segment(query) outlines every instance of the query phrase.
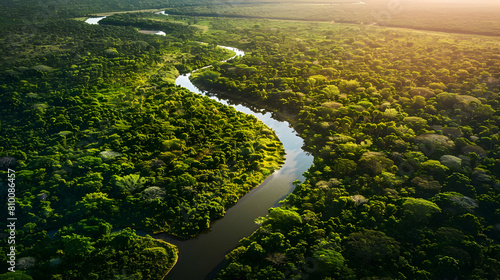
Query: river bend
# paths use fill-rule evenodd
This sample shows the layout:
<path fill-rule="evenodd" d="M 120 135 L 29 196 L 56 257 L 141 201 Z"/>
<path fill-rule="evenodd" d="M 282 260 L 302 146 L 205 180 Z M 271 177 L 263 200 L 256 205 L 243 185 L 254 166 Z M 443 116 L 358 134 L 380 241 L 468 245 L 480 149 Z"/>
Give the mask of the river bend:
<path fill-rule="evenodd" d="M 250 235 L 259 227 L 254 221 L 258 217 L 266 215 L 269 208 L 279 206 L 279 202 L 293 191 L 293 182 L 298 179 L 302 181 L 304 179 L 302 175 L 311 165 L 313 161 L 313 156 L 302 150 L 304 143 L 288 122 L 281 120 L 273 114 L 236 100 L 218 97 L 214 94 L 200 90 L 189 80 L 190 74 L 181 75 L 175 80 L 175 84 L 198 94 L 203 95 L 226 105 L 232 106 L 237 110 L 244 113 L 253 115 L 273 130 L 283 144 L 286 154 L 285 164 L 271 175 L 260 185 L 252 190 L 240 199 L 237 204 L 227 210 L 224 217 L 212 223 L 210 229 L 204 231 L 194 238 L 187 240 L 180 240 L 167 234 L 159 234 L 154 237 L 176 245 L 179 249 L 179 258 L 177 263 L 167 276 L 165 280 L 196 280 L 213 279 L 224 264 L 224 256 L 237 246 L 240 239 Z M 244 52 L 235 48 L 220 46 L 235 52 L 237 56 L 243 56 Z M 98 21 L 93 20 L 89 22 L 97 25 Z"/>

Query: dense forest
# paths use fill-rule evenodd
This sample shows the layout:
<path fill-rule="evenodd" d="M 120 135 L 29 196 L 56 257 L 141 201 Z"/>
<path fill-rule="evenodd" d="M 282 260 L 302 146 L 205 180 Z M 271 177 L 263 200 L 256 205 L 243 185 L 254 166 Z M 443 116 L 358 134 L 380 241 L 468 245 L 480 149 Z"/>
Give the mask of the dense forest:
<path fill-rule="evenodd" d="M 153 1 L 84 1 L 72 5 L 56 2 L 43 6 L 58 12 L 24 23 L 22 14 L 38 9 L 41 1 L 23 9 L 14 1 L 6 1 L 12 12 L 0 32 L 0 154 L 1 196 L 7 198 L 7 168 L 16 169 L 17 272 L 0 275 L 1 279 L 163 279 L 175 263 L 179 252 L 173 245 L 137 234 L 134 229 L 166 233 L 185 238 L 196 236 L 283 163 L 284 151 L 274 132 L 252 117 L 176 86 L 172 82 L 179 75 L 212 63 L 212 67 L 194 73 L 191 78 L 199 87 L 270 110 L 289 121 L 305 141 L 304 149 L 314 154 L 314 164 L 279 208 L 270 209 L 268 215 L 255 221 L 261 226 L 226 256 L 227 263 L 216 279 L 497 279 L 500 274 L 500 39 L 470 34 L 499 35 L 494 2 L 487 12 L 486 0 L 468 11 L 464 3 L 444 11 L 405 1 L 417 9 L 397 9 L 386 1 L 367 1 L 362 5 L 353 5 L 353 1 L 337 1 L 339 5 L 311 7 L 297 0 L 279 10 L 276 3 L 222 2 L 206 7 L 206 2 L 169 3 L 170 11 L 180 15 L 167 17 L 150 13 L 117 14 L 106 18 L 99 27 L 65 17 L 114 10 L 162 8 L 164 4 Z M 373 5 L 391 14 L 384 25 L 465 33 L 453 34 L 380 27 L 380 22 L 373 23 Z M 226 63 L 217 63 L 233 54 L 216 45 L 236 46 L 247 53 Z M 7 231 L 3 232 L 0 249 L 2 273 L 7 270 Z M 153 36 L 136 32 L 140 28 L 166 31 L 166 36 Z M 244 19 L 224 17 L 193 17 L 185 14 L 236 16 Z M 284 18 L 296 21 L 250 19 L 255 17 Z M 333 23 L 343 18 L 358 25 Z M 300 22 L 312 19 L 329 22 Z"/>
<path fill-rule="evenodd" d="M 269 216 L 257 221 L 263 225 L 250 237 L 242 240 L 239 247 L 226 256 L 230 263 L 217 279 L 376 279 L 496 279 L 500 273 L 500 189 L 499 130 L 500 72 L 499 39 L 472 36 L 432 34 L 403 30 L 367 28 L 334 24 L 303 24 L 287 22 L 244 20 L 226 20 L 214 23 L 217 39 L 249 51 L 245 57 L 195 73 L 192 77 L 195 83 L 276 111 L 287 117 L 305 140 L 307 147 L 315 156 L 315 163 L 306 174 L 307 180 L 298 185 L 282 207 L 270 210 Z"/>
<path fill-rule="evenodd" d="M 154 27 L 166 30 L 166 37 L 140 34 L 135 27 L 110 25 L 94 26 L 75 20 L 58 20 L 35 26 L 36 32 L 13 28 L 3 30 L 0 88 L 1 99 L 0 112 L 0 142 L 1 174 L 6 177 L 8 168 L 15 169 L 17 234 L 18 270 L 24 270 L 35 279 L 93 279 L 118 277 L 124 270 L 129 277 L 161 279 L 176 261 L 177 249 L 173 246 L 150 238 L 136 236 L 132 231 L 120 231 L 124 226 L 155 232 L 166 232 L 184 238 L 191 237 L 210 227 L 210 222 L 223 216 L 226 209 L 280 166 L 283 160 L 283 148 L 273 131 L 253 117 L 175 86 L 173 82 L 177 75 L 233 56 L 231 52 L 213 45 L 196 43 L 182 38 L 191 37 L 201 30 L 181 24 L 161 24 Z M 7 240 L 2 237 L 2 271 L 7 271 Z M 7 183 L 2 181 L 1 196 L 7 198 Z"/>
<path fill-rule="evenodd" d="M 160 9 L 168 7 L 188 6 L 205 5 L 214 2 L 209 0 L 192 0 L 188 1 L 176 0 L 171 0 L 167 1 L 161 0 L 143 0 L 139 1 L 133 0 L 48 0 L 44 1 L 34 0 L 25 0 L 21 2 L 16 0 L 2 0 L 2 8 L 0 11 L 0 22 L 5 25 L 10 25 L 40 23 L 45 23 L 51 19 L 58 18 L 65 18 L 82 16 L 94 13 L 126 11 L 146 9 Z"/>

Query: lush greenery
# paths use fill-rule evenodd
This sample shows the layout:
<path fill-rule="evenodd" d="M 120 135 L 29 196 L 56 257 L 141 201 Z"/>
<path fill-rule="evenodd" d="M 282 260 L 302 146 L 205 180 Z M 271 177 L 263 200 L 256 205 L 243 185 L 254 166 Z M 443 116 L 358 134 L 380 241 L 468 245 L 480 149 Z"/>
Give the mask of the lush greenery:
<path fill-rule="evenodd" d="M 188 1 L 176 0 L 143 0 L 139 1 L 133 0 L 45 0 L 47 1 L 31 0 L 20 1 L 12 0 L 3 0 L 0 12 L 0 22 L 5 25 L 18 24 L 22 24 L 45 23 L 51 19 L 58 18 L 63 18 L 84 16 L 90 14 L 107 12 L 128 11 L 147 9 L 160 9 L 168 7 L 187 6 L 206 4 L 212 2 L 209 0 L 192 0 Z"/>
<path fill-rule="evenodd" d="M 360 1 L 354 0 L 320 1 L 289 1 L 285 4 L 281 1 L 274 1 L 246 1 L 225 5 L 221 7 L 210 4 L 202 4 L 191 7 L 176 6 L 167 8 L 167 11 L 172 14 L 255 18 L 263 18 L 352 23 L 370 25 L 401 27 L 448 32 L 493 35 L 500 36 L 500 20 L 498 16 L 500 9 L 500 4 L 495 0 L 457 1 L 452 2 L 424 0 L 420 1 L 390 0 L 372 0 Z"/>
<path fill-rule="evenodd" d="M 173 81 L 178 74 L 231 57 L 233 53 L 224 49 L 183 39 L 202 32 L 199 28 L 161 23 L 147 27 L 157 29 L 166 28 L 167 36 L 154 36 L 139 33 L 134 26 L 94 26 L 74 20 L 59 20 L 37 25 L 30 30 L 13 27 L 2 30 L 1 47 L 2 51 L 0 87 L 0 155 L 1 175 L 6 177 L 7 167 L 15 169 L 17 202 L 16 245 L 19 270 L 25 270 L 35 279 L 90 279 L 118 277 L 123 272 L 138 279 L 161 279 L 174 263 L 178 251 L 171 246 L 127 231 L 111 233 L 112 228 L 130 227 L 150 231 L 161 231 L 188 238 L 210 227 L 210 222 L 223 216 L 226 209 L 280 166 L 283 160 L 283 147 L 273 132 L 255 118 L 174 85 Z M 7 271 L 7 240 L 2 238 L 1 255 L 2 271 Z M 1 197 L 7 197 L 7 187 L 1 187 Z M 111 18 L 108 24 L 118 23 L 124 16 L 118 16 L 116 21 Z"/>
<path fill-rule="evenodd" d="M 496 279 L 500 272 L 499 217 L 500 181 L 499 137 L 500 115 L 498 108 L 500 99 L 499 40 L 495 38 L 420 33 L 409 31 L 326 24 L 306 24 L 267 21 L 227 20 L 222 24 L 214 23 L 217 38 L 227 44 L 239 46 L 248 52 L 246 56 L 196 73 L 192 77 L 197 84 L 268 108 L 287 116 L 305 140 L 307 147 L 315 156 L 315 164 L 306 174 L 307 180 L 297 186 L 281 208 L 273 209 L 265 219 L 259 221 L 263 226 L 226 257 L 231 262 L 220 274 L 219 279 L 302 279 L 306 277 L 319 279 Z"/>
<path fill-rule="evenodd" d="M 29 271 L 33 279 L 162 279 L 176 263 L 178 251 L 175 246 L 148 236 L 144 237 L 137 236 L 131 229 L 110 233 L 111 225 L 103 220 L 91 218 L 83 220 L 76 224 L 64 228 L 56 234 L 57 242 L 42 234 L 33 237 L 33 243 L 40 242 L 45 246 L 33 246 L 22 253 L 28 256 L 17 260 L 18 269 Z M 44 259 L 49 255 L 53 255 L 51 259 Z"/>
<path fill-rule="evenodd" d="M 27 272 L 5 275 L 26 279 L 162 278 L 176 261 L 177 250 L 168 244 L 135 234 L 133 230 L 112 231 L 129 227 L 190 237 L 207 228 L 245 193 L 278 168 L 284 153 L 273 132 L 255 119 L 172 85 L 176 75 L 213 63 L 214 67 L 193 74 L 194 83 L 274 111 L 289 120 L 305 140 L 307 150 L 315 155 L 315 163 L 280 208 L 271 209 L 268 216 L 257 220 L 262 226 L 227 256 L 228 263 L 217 279 L 497 279 L 500 274 L 500 133 L 500 45 L 497 37 L 439 34 L 377 27 L 371 23 L 464 33 L 499 34 L 494 6 L 472 8 L 459 4 L 445 11 L 407 1 L 403 10 L 379 1 L 367 1 L 367 5 L 313 5 L 300 3 L 272 10 L 272 3 L 264 6 L 237 3 L 219 8 L 201 6 L 189 8 L 189 13 L 249 17 L 296 18 L 369 23 L 356 25 L 244 19 L 168 17 L 150 14 L 117 15 L 104 20 L 105 26 L 92 26 L 73 20 L 49 19 L 113 9 L 88 0 L 43 17 L 37 17 L 23 28 L 16 19 L 0 31 L 2 55 L 0 62 L 0 164 L 3 177 L 7 167 L 15 167 L 18 199 L 18 268 Z M 226 63 L 214 63 L 232 55 L 215 44 L 233 45 L 246 51 L 246 56 Z M 117 9 L 160 8 L 147 0 L 131 8 L 126 0 L 116 2 Z M 137 33 L 137 28 L 168 30 L 165 37 Z M 11 2 L 11 18 L 37 8 L 38 2 L 23 10 Z M 1 243 L 2 269 L 6 269 L 6 244 Z M 174 8 L 172 12 L 187 14 L 186 9 Z"/>

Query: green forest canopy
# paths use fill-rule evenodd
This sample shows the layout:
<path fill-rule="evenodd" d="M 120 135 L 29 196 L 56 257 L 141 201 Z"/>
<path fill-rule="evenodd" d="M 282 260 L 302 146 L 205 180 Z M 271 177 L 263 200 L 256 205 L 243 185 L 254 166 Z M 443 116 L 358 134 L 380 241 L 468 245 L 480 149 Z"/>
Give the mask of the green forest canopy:
<path fill-rule="evenodd" d="M 92 279 L 123 276 L 159 280 L 175 263 L 178 251 L 174 246 L 145 237 L 140 237 L 130 230 L 110 232 L 128 227 L 155 232 L 166 232 L 184 238 L 191 237 L 210 227 L 211 221 L 223 217 L 225 210 L 279 167 L 283 161 L 283 148 L 273 131 L 255 118 L 176 86 L 172 82 L 180 74 L 231 57 L 233 53 L 224 49 L 187 40 L 202 30 L 179 24 L 160 23 L 150 28 L 167 28 L 167 36 L 154 36 L 138 33 L 136 27 L 108 25 L 94 26 L 75 20 L 56 20 L 34 26 L 37 32 L 11 27 L 3 31 L 10 36 L 1 37 L 0 45 L 4 54 L 1 61 L 0 150 L 2 174 L 6 176 L 7 167 L 16 170 L 17 255 L 19 268 L 35 279 Z M 7 270 L 6 246 L 2 246 L 2 272 Z M 2 196 L 6 196 L 8 189 L 2 188 Z M 126 234 L 128 239 L 119 244 Z"/>
<path fill-rule="evenodd" d="M 72 21 L 37 25 L 35 33 L 12 29 L 3 30 L 2 42 L 2 102 L 2 152 L 7 166 L 13 156 L 18 159 L 20 181 L 32 182 L 22 190 L 23 238 L 20 256 L 32 276 L 86 278 L 113 273 L 120 258 L 132 259 L 152 255 L 169 260 L 164 267 L 154 268 L 154 273 L 165 272 L 174 261 L 176 252 L 122 230 L 127 240 L 136 240 L 144 250 L 132 250 L 128 257 L 112 250 L 105 257 L 107 268 L 93 262 L 97 248 L 115 248 L 113 226 L 130 226 L 168 231 L 190 237 L 224 213 L 224 209 L 278 166 L 261 160 L 271 154 L 278 163 L 282 150 L 273 133 L 234 111 L 173 87 L 172 80 L 178 74 L 229 56 L 226 52 L 190 42 L 203 41 L 241 47 L 248 55 L 192 76 L 197 84 L 241 97 L 286 116 L 306 141 L 306 149 L 315 154 L 315 163 L 282 207 L 272 210 L 252 236 L 242 239 L 239 247 L 228 255 L 229 265 L 219 274 L 219 279 L 279 279 L 295 277 L 352 279 L 387 278 L 436 279 L 495 279 L 500 274 L 499 215 L 498 95 L 499 91 L 498 39 L 478 36 L 438 34 L 365 26 L 275 21 L 194 18 L 188 20 L 209 21 L 210 33 L 180 25 L 164 38 L 140 35 L 132 27 L 94 27 Z M 116 21 L 148 24 L 155 15 L 115 16 Z M 213 199 L 215 182 L 232 182 Z M 131 261 L 119 274 L 145 273 L 134 269 Z M 204 141 L 215 138 L 225 139 L 215 147 Z M 235 148 L 235 142 L 258 140 Z M 423 17 L 410 27 L 416 27 L 430 18 Z M 90 270 L 79 269 L 79 263 L 89 263 Z M 220 122 L 231 117 L 231 128 Z M 254 132 L 245 131 L 250 124 L 258 127 Z M 467 25 L 467 34 L 479 25 Z M 77 226 L 68 226 L 75 218 L 80 221 Z M 47 230 L 58 229 L 53 237 Z M 466 20 L 475 20 L 473 12 Z M 160 140 L 155 132 L 164 132 Z M 247 166 L 247 158 L 256 162 Z M 140 219 L 144 224 L 131 224 Z"/>

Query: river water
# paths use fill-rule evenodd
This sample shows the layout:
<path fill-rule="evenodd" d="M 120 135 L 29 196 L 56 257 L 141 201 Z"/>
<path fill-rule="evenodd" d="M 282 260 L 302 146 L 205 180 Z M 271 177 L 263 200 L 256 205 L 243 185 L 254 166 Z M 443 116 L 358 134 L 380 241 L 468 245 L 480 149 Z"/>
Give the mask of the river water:
<path fill-rule="evenodd" d="M 103 17 L 95 17 L 89 18 L 86 20 L 84 21 L 89 24 L 97 25 L 99 21 L 107 17 L 105 16 Z"/>
<path fill-rule="evenodd" d="M 313 156 L 301 149 L 304 143 L 287 121 L 281 120 L 273 114 L 236 100 L 218 97 L 213 94 L 198 89 L 189 79 L 191 74 L 181 75 L 175 80 L 175 84 L 186 88 L 195 93 L 207 96 L 221 103 L 235 107 L 238 111 L 255 116 L 274 131 L 283 144 L 286 154 L 286 159 L 281 169 L 273 173 L 260 185 L 252 190 L 239 200 L 237 204 L 228 209 L 224 217 L 212 223 L 210 229 L 200 233 L 197 237 L 187 240 L 180 240 L 165 234 L 159 234 L 154 237 L 176 245 L 179 249 L 179 258 L 177 263 L 167 276 L 165 280 L 194 280 L 213 279 L 217 272 L 224 266 L 224 256 L 238 245 L 240 239 L 249 235 L 259 227 L 254 221 L 258 217 L 267 215 L 269 208 L 279 206 L 279 202 L 292 192 L 294 187 L 292 183 L 296 180 L 304 180 L 302 174 L 310 167 L 313 161 Z M 223 47 L 235 51 L 237 56 L 244 56 L 244 51 L 229 47 Z"/>
<path fill-rule="evenodd" d="M 154 236 L 179 246 L 179 261 L 165 279 L 170 280 L 190 279 L 191 280 L 212 279 L 222 266 L 226 254 L 236 247 L 240 239 L 249 235 L 259 227 L 253 221 L 258 217 L 266 215 L 269 208 L 278 206 L 280 200 L 284 199 L 293 189 L 293 180 L 303 180 L 302 174 L 312 165 L 313 157 L 302 150 L 303 140 L 296 133 L 287 122 L 281 120 L 269 112 L 257 109 L 250 105 L 241 104 L 240 102 L 222 98 L 200 90 L 188 80 L 191 73 L 177 77 L 175 84 L 184 87 L 195 93 L 207 96 L 221 103 L 235 107 L 238 111 L 253 115 L 275 131 L 284 146 L 286 153 L 286 159 L 282 168 L 271 175 L 259 186 L 251 191 L 238 201 L 236 205 L 229 209 L 223 218 L 211 224 L 211 228 L 193 239 L 182 241 L 163 235 Z M 228 47 L 224 47 L 234 51 L 240 56 L 245 55 L 242 51 Z"/>

